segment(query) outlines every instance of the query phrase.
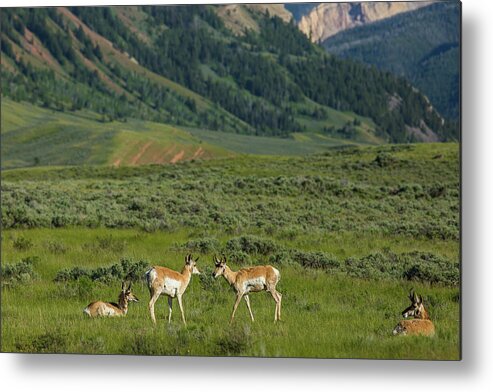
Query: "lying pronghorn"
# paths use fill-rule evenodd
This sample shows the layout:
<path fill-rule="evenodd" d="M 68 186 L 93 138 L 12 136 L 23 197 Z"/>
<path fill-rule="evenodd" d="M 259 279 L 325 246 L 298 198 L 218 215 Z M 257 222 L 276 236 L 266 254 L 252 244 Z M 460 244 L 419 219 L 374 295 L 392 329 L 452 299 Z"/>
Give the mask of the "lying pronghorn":
<path fill-rule="evenodd" d="M 275 268 L 269 265 L 265 266 L 258 266 L 241 269 L 236 272 L 232 271 L 226 264 L 226 258 L 224 255 L 222 261 L 215 256 L 215 269 L 212 276 L 216 278 L 222 275 L 233 288 L 236 293 L 236 299 L 231 316 L 230 323 L 232 323 L 237 308 L 243 296 L 253 322 L 254 318 L 251 308 L 248 293 L 253 292 L 266 291 L 270 292 L 273 298 L 276 303 L 274 321 L 281 320 L 281 303 L 282 295 L 276 290 L 276 286 L 280 279 L 280 272 Z"/>
<path fill-rule="evenodd" d="M 411 305 L 402 312 L 402 316 L 405 318 L 413 316 L 415 319 L 400 321 L 394 329 L 393 332 L 394 335 L 416 335 L 433 336 L 435 332 L 435 328 L 433 322 L 431 321 L 428 313 L 424 307 L 422 297 L 411 291 L 408 298 L 411 300 Z"/>
<path fill-rule="evenodd" d="M 154 304 L 162 293 L 168 296 L 169 315 L 168 319 L 168 323 L 171 323 L 172 305 L 172 299 L 177 297 L 182 317 L 183 323 L 186 324 L 182 302 L 182 297 L 190 281 L 192 274 L 200 274 L 200 271 L 196 268 L 196 263 L 199 258 L 198 256 L 194 261 L 189 253 L 185 259 L 185 265 L 180 273 L 165 267 L 155 266 L 146 272 L 146 278 L 151 296 L 149 304 L 149 309 L 152 321 L 156 323 L 154 311 Z"/>
<path fill-rule="evenodd" d="M 138 302 L 138 299 L 131 291 L 132 282 L 126 289 L 125 286 L 125 282 L 122 282 L 122 287 L 121 292 L 118 299 L 118 303 L 112 303 L 100 301 L 92 302 L 82 311 L 90 317 L 105 316 L 123 316 L 127 314 L 129 302 Z"/>

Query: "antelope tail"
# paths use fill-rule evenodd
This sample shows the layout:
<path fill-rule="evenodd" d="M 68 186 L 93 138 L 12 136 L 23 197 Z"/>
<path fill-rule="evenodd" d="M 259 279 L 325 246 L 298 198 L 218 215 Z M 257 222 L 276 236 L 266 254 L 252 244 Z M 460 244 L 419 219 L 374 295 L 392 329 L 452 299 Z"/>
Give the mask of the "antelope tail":
<path fill-rule="evenodd" d="M 154 268 L 152 268 L 145 272 L 145 275 L 148 287 L 150 288 L 152 284 L 156 277 L 156 272 Z"/>

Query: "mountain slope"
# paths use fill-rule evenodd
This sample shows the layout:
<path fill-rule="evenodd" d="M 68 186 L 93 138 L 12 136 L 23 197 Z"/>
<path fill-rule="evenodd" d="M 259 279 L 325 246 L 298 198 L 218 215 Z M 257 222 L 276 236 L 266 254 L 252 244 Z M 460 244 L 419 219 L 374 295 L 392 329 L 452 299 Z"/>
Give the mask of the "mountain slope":
<path fill-rule="evenodd" d="M 322 3 L 311 9 L 301 17 L 298 23 L 300 30 L 314 42 L 323 41 L 339 32 L 391 17 L 397 14 L 417 9 L 430 4 L 430 2 L 421 2 L 417 1 L 403 2 L 388 2 L 378 1 L 376 2 L 360 2 Z M 295 7 L 294 9 L 299 12 L 306 12 L 306 8 Z"/>
<path fill-rule="evenodd" d="M 292 24 L 269 12 L 280 13 L 281 8 L 242 7 L 257 27 L 238 35 L 228 24 L 228 14 L 220 14 L 221 6 L 179 6 L 173 7 L 141 6 L 135 7 L 77 7 L 8 9 L 1 14 L 2 62 L 2 94 L 18 101 L 26 101 L 58 111 L 88 110 L 98 113 L 102 122 L 123 121 L 134 118 L 178 125 L 254 135 L 289 137 L 294 132 L 319 132 L 340 140 L 360 140 L 364 142 L 399 142 L 420 139 L 421 134 L 430 133 L 438 140 L 454 138 L 455 132 L 428 103 L 424 97 L 405 81 L 353 62 L 334 59 L 311 42 Z"/>
<path fill-rule="evenodd" d="M 296 23 L 300 21 L 303 16 L 309 14 L 311 10 L 319 5 L 319 3 L 287 3 L 285 4 L 284 5 L 285 9 L 289 11 L 292 15 L 292 16 Z"/>
<path fill-rule="evenodd" d="M 323 45 L 329 52 L 341 57 L 354 59 L 407 78 L 414 85 L 427 95 L 430 100 L 440 113 L 449 118 L 457 119 L 459 115 L 460 30 L 460 4 L 455 2 L 439 3 L 374 23 L 342 32 L 324 41 Z"/>

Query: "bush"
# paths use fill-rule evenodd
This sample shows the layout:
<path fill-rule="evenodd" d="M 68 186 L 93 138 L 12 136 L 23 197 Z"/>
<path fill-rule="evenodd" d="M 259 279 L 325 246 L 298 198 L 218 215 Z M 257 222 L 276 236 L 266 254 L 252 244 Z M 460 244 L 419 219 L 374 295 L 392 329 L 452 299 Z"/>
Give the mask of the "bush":
<path fill-rule="evenodd" d="M 13 244 L 14 249 L 21 251 L 25 251 L 30 249 L 34 246 L 33 245 L 32 241 L 27 238 L 21 236 L 14 239 Z"/>
<path fill-rule="evenodd" d="M 252 260 L 249 254 L 241 250 L 234 252 L 228 251 L 230 252 L 226 252 L 227 260 L 235 263 L 238 265 L 243 266 L 252 264 Z"/>
<path fill-rule="evenodd" d="M 295 250 L 291 252 L 291 256 L 292 260 L 306 268 L 320 269 L 325 270 L 332 269 L 336 268 L 340 266 L 340 262 L 332 255 L 327 254 L 322 252 L 304 252 Z"/>
<path fill-rule="evenodd" d="M 279 250 L 280 248 L 276 243 L 271 240 L 266 240 L 259 237 L 253 236 L 240 236 L 227 241 L 225 248 L 227 252 L 231 254 L 242 251 L 250 255 L 260 255 L 267 256 Z"/>
<path fill-rule="evenodd" d="M 58 272 L 55 278 L 54 279 L 55 282 L 64 282 L 77 280 L 81 278 L 82 277 L 87 277 L 91 275 L 91 274 L 88 270 L 80 268 L 81 267 L 73 267 L 75 268 L 68 269 L 64 269 Z"/>
<path fill-rule="evenodd" d="M 221 290 L 221 286 L 217 283 L 217 280 L 213 278 L 212 273 L 213 273 L 213 269 L 212 267 L 208 265 L 201 269 L 202 274 L 199 277 L 200 284 L 203 290 L 208 291 L 217 292 Z"/>
<path fill-rule="evenodd" d="M 16 342 L 16 348 L 18 352 L 33 353 L 62 353 L 66 352 L 67 342 L 67 335 L 59 331 L 55 331 L 51 332 L 47 332 L 36 336 L 29 342 Z"/>
<path fill-rule="evenodd" d="M 226 330 L 222 337 L 217 340 L 216 345 L 216 355 L 223 356 L 235 356 L 240 355 L 244 352 L 247 347 L 251 346 L 252 342 L 251 333 L 249 326 L 236 326 Z"/>
<path fill-rule="evenodd" d="M 397 162 L 396 158 L 395 158 L 390 154 L 386 152 L 379 152 L 375 158 L 373 162 L 373 164 L 377 166 L 382 168 L 392 166 Z"/>
<path fill-rule="evenodd" d="M 29 257 L 22 259 L 19 263 L 13 264 L 7 264 L 1 267 L 2 279 L 2 287 L 7 286 L 14 286 L 20 284 L 26 284 L 31 283 L 39 278 L 39 276 L 34 270 L 34 265 L 39 261 L 39 257 Z"/>
<path fill-rule="evenodd" d="M 412 252 L 400 254 L 399 255 L 389 251 L 377 252 L 358 259 L 348 258 L 345 263 L 345 269 L 347 274 L 354 277 L 370 279 L 404 279 L 422 282 L 437 283 L 449 285 L 455 285 L 459 284 L 460 274 L 459 264 L 442 258 L 434 254 L 423 252 Z"/>
<path fill-rule="evenodd" d="M 113 236 L 109 235 L 110 236 L 101 237 L 97 237 L 96 240 L 96 245 L 99 249 L 111 251 L 116 253 L 121 252 L 125 249 L 126 245 L 125 241 L 120 239 L 114 238 Z"/>
<path fill-rule="evenodd" d="M 218 240 L 214 238 L 200 238 L 202 239 L 190 240 L 178 247 L 187 250 L 191 252 L 197 252 L 203 254 L 211 253 L 215 253 L 220 252 L 221 246 Z"/>
<path fill-rule="evenodd" d="M 54 280 L 56 282 L 65 282 L 77 280 L 86 277 L 93 281 L 108 282 L 116 280 L 137 281 L 144 279 L 144 274 L 149 266 L 148 262 L 143 260 L 137 261 L 133 261 L 130 259 L 122 258 L 120 262 L 107 267 L 99 267 L 92 270 L 88 270 L 77 267 L 69 269 L 64 269 L 58 272 Z"/>
<path fill-rule="evenodd" d="M 59 242 L 55 241 L 51 241 L 46 244 L 49 251 L 54 254 L 65 254 L 67 250 L 67 247 L 63 244 Z"/>
<path fill-rule="evenodd" d="M 83 276 L 78 279 L 73 281 L 67 281 L 57 287 L 57 293 L 58 297 L 71 299 L 75 298 L 81 300 L 87 300 L 94 296 L 94 283 L 88 276 Z"/>

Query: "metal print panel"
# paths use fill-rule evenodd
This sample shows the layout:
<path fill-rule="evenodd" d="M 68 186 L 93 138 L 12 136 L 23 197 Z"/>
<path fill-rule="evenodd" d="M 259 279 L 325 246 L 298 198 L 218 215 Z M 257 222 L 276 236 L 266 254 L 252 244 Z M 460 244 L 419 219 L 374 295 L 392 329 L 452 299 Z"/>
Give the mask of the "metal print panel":
<path fill-rule="evenodd" d="M 1 8 L 1 132 L 2 226 L 1 347 L 3 352 L 155 355 L 460 360 L 460 2 L 354 2 L 350 3 L 229 4 L 225 5 L 19 8 Z"/>

